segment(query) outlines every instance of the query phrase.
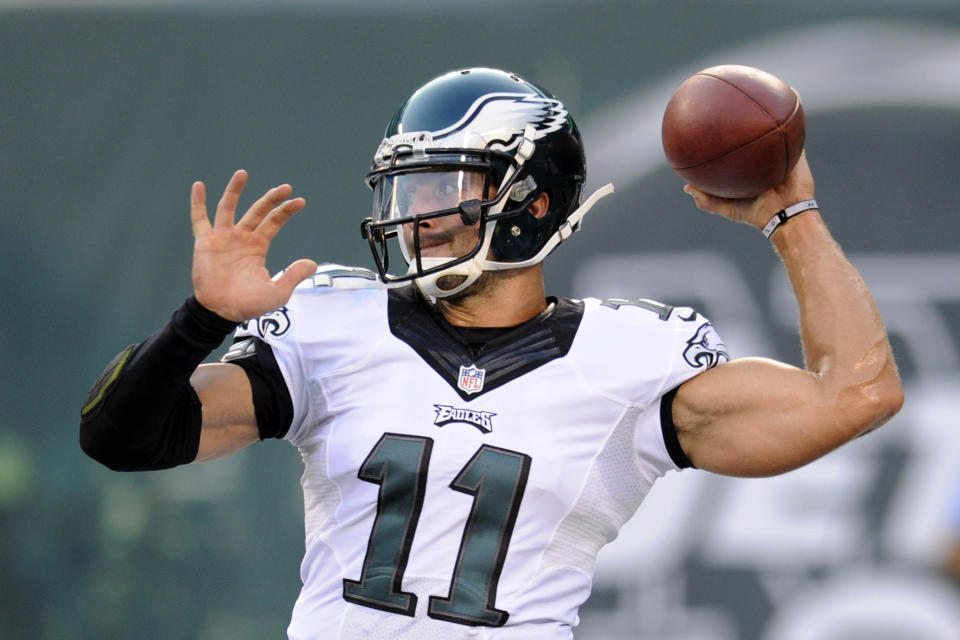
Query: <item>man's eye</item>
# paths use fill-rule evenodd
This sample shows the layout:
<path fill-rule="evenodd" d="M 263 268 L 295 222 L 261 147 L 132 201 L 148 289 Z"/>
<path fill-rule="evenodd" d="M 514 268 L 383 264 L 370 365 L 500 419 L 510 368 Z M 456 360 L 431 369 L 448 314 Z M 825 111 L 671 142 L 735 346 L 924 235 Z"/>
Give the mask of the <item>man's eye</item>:
<path fill-rule="evenodd" d="M 415 194 L 415 190 L 411 188 L 402 188 L 397 191 L 397 201 L 400 211 L 404 212 L 408 211 L 412 204 Z"/>
<path fill-rule="evenodd" d="M 440 184 L 435 187 L 435 191 L 437 195 L 445 198 L 452 197 L 458 195 L 459 191 L 455 185 L 449 184 Z"/>

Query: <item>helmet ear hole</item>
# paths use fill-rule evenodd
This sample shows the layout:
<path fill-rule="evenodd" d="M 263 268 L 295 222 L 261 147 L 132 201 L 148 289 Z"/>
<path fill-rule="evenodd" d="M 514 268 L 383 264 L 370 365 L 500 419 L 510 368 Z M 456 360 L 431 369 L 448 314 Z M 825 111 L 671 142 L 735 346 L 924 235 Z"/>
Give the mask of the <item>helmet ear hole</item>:
<path fill-rule="evenodd" d="M 510 262 L 521 262 L 535 255 L 554 231 L 558 223 L 549 211 L 549 196 L 545 192 L 515 214 L 498 221 L 493 231 L 492 246 L 497 259 Z"/>

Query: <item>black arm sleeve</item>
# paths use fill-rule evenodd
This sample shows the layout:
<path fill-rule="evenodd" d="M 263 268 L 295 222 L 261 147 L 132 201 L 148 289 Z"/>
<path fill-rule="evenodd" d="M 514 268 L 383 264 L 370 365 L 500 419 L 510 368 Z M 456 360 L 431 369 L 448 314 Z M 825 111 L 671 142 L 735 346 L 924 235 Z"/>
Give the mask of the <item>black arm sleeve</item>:
<path fill-rule="evenodd" d="M 256 419 L 260 439 L 275 438 L 284 438 L 293 420 L 293 406 L 290 394 L 270 345 L 256 338 L 244 338 L 235 342 L 221 360 L 243 368 L 251 384 Z"/>
<path fill-rule="evenodd" d="M 660 417 L 662 433 L 667 450 L 674 463 L 680 468 L 696 468 L 683 450 L 679 440 L 672 414 L 672 406 L 679 386 L 663 395 L 661 399 L 660 410 Z"/>
<path fill-rule="evenodd" d="M 189 380 L 194 370 L 237 325 L 202 307 L 192 296 L 173 316 L 172 320 L 142 343 L 128 347 L 111 362 L 93 385 L 81 410 L 80 444 L 85 453 L 113 470 L 128 471 L 164 469 L 194 461 L 198 450 L 202 419 L 200 402 Z"/>

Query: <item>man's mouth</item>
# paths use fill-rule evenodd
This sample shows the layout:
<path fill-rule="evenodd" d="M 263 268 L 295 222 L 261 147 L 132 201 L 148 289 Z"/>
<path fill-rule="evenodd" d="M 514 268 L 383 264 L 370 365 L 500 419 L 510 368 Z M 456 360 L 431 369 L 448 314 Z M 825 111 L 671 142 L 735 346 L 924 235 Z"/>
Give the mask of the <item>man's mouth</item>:
<path fill-rule="evenodd" d="M 421 256 L 434 257 L 448 257 L 452 255 L 451 251 L 452 235 L 441 232 L 439 233 L 421 234 L 419 238 L 419 246 Z"/>
<path fill-rule="evenodd" d="M 420 255 L 424 257 L 452 257 L 448 243 L 434 243 L 436 244 L 421 245 L 420 250 Z"/>

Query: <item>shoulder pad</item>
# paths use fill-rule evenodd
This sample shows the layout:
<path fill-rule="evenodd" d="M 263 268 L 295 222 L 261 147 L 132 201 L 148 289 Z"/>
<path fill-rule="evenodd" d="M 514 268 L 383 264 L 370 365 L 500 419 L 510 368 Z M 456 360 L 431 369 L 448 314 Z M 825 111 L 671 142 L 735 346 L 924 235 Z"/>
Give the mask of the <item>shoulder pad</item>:
<path fill-rule="evenodd" d="M 314 275 L 303 281 L 298 288 L 307 288 L 330 287 L 338 289 L 373 289 L 386 287 L 372 270 L 366 268 L 347 266 L 331 263 L 320 264 Z"/>
<path fill-rule="evenodd" d="M 600 301 L 600 306 L 618 310 L 622 307 L 642 309 L 655 315 L 661 321 L 681 320 L 685 322 L 693 322 L 698 316 L 696 311 L 689 307 L 678 307 L 664 304 L 654 300 L 646 299 L 628 299 L 612 298 Z"/>

